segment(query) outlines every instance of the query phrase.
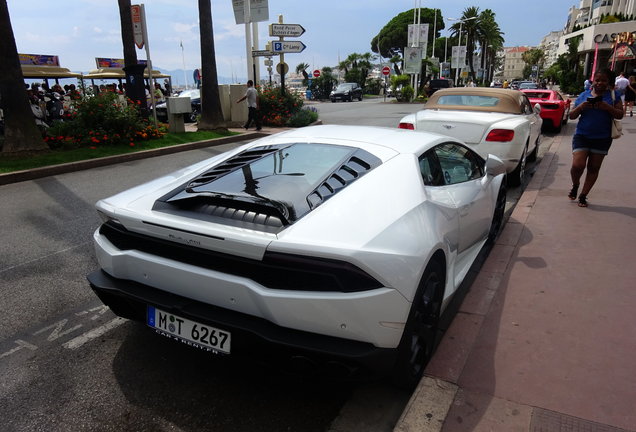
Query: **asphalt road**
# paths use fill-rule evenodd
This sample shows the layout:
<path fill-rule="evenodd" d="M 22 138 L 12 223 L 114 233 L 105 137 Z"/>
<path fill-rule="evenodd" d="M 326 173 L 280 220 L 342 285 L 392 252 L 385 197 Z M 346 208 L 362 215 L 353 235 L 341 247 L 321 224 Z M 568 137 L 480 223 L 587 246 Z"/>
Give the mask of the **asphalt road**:
<path fill-rule="evenodd" d="M 0 318 L 0 417 L 3 431 L 306 431 L 391 431 L 410 395 L 381 383 L 347 383 L 293 374 L 255 359 L 237 359 L 213 356 L 158 336 L 142 325 L 119 319 L 101 304 L 86 282 L 85 275 L 96 268 L 91 236 L 101 222 L 93 207 L 97 200 L 215 155 L 239 144 L 228 144 L 13 184 L 0 186 L 0 240 Z M 365 100 L 351 103 L 315 103 L 325 124 L 372 124 L 394 127 L 401 117 L 420 106 Z"/>

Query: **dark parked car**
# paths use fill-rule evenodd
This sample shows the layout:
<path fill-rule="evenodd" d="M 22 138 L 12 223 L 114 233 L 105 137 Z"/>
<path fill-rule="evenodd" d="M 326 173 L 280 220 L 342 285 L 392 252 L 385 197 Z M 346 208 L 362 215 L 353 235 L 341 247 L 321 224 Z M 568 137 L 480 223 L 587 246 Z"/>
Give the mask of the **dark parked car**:
<path fill-rule="evenodd" d="M 179 93 L 178 97 L 191 97 L 191 102 L 192 112 L 184 115 L 184 122 L 197 122 L 197 117 L 201 111 L 200 89 L 191 89 L 189 90 L 185 90 Z M 167 104 L 164 100 L 164 102 L 157 104 L 156 108 L 158 121 L 164 122 L 168 122 Z"/>
<path fill-rule="evenodd" d="M 331 92 L 330 97 L 331 102 L 335 102 L 338 100 L 347 101 L 351 101 L 355 98 L 362 102 L 362 88 L 356 83 L 343 83 L 338 85 L 336 89 Z"/>
<path fill-rule="evenodd" d="M 428 95 L 429 97 L 435 93 L 436 91 L 441 89 L 453 87 L 452 81 L 451 80 L 443 79 L 433 79 L 429 82 L 428 87 Z"/>

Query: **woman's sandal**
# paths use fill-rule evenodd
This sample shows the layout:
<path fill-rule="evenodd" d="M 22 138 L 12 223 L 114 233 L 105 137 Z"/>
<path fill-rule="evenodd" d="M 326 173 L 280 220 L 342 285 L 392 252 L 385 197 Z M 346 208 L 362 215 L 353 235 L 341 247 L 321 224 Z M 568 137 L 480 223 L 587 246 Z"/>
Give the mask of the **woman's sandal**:
<path fill-rule="evenodd" d="M 578 192 L 579 185 L 573 185 L 571 190 L 568 195 L 568 196 L 570 200 L 576 200 Z"/>
<path fill-rule="evenodd" d="M 578 205 L 580 207 L 588 207 L 587 196 L 584 194 L 580 194 L 579 197 L 578 202 L 579 200 Z"/>

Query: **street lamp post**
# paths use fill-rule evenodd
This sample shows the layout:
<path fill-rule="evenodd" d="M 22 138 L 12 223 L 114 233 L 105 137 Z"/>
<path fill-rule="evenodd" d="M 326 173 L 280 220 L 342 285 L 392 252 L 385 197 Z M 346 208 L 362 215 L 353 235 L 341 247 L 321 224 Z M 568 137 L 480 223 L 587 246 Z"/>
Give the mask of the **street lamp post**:
<path fill-rule="evenodd" d="M 477 17 L 469 17 L 471 18 L 462 19 L 464 20 L 457 18 L 446 18 L 450 21 L 459 21 L 460 25 L 459 30 L 459 39 L 458 43 L 456 69 L 455 81 L 455 85 L 458 86 L 459 82 L 459 69 L 460 52 L 461 44 L 462 30 L 462 26 L 464 22 L 472 20 L 477 19 Z"/>

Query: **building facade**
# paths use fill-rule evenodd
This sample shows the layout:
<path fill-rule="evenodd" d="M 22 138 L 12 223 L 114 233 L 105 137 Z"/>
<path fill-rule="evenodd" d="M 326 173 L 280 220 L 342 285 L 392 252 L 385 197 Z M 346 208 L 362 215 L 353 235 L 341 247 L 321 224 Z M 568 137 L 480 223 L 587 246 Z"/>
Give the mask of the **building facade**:
<path fill-rule="evenodd" d="M 515 79 L 519 79 L 523 78 L 523 70 L 526 65 L 521 56 L 532 47 L 519 46 L 517 47 L 504 47 L 503 62 L 503 68 L 497 76 L 498 79 L 510 81 Z"/>
<path fill-rule="evenodd" d="M 554 64 L 558 56 L 558 51 L 560 39 L 563 34 L 563 31 L 552 31 L 547 35 L 543 38 L 538 48 L 544 50 L 544 62 L 543 67 L 547 68 Z"/>
<path fill-rule="evenodd" d="M 636 0 L 580 0 L 579 8 L 571 7 L 569 11 L 568 18 L 565 29 L 565 33 L 571 33 L 576 26 L 581 27 L 592 25 L 600 24 L 601 18 L 605 15 L 614 15 L 621 14 L 627 17 L 636 15 Z"/>

